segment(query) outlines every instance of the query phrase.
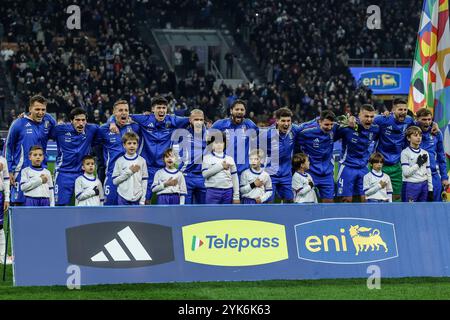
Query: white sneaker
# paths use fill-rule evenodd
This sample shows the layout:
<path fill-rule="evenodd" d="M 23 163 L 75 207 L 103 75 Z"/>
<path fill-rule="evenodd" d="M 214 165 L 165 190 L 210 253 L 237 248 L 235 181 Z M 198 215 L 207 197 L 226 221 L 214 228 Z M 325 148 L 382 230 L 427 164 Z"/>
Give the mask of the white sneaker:
<path fill-rule="evenodd" d="M 6 261 L 6 265 L 10 265 L 13 263 L 13 259 L 12 256 L 7 256 Z M 4 264 L 4 258 L 2 258 L 0 262 L 0 264 Z"/>

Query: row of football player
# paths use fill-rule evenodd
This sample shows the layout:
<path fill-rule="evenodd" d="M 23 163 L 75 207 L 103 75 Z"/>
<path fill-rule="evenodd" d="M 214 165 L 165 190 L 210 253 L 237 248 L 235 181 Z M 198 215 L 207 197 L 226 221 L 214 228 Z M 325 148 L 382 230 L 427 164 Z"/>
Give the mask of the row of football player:
<path fill-rule="evenodd" d="M 292 112 L 287 108 L 281 108 L 275 114 L 277 121 L 272 130 L 279 133 L 278 147 L 268 151 L 267 158 L 271 158 L 273 152 L 279 152 L 279 167 L 274 171 L 270 164 L 264 168 L 270 173 L 273 189 L 272 198 L 276 194 L 287 202 L 294 200 L 292 189 L 292 154 L 298 149 L 308 155 L 311 161 L 309 172 L 323 202 L 333 201 L 335 186 L 333 175 L 334 166 L 331 161 L 333 142 L 342 139 L 343 151 L 338 178 L 337 196 L 347 200 L 353 196 L 363 196 L 363 176 L 368 173 L 367 166 L 370 154 L 369 147 L 372 143 L 377 143 L 376 150 L 384 156 L 385 165 L 382 171 L 391 177 L 394 197 L 400 195 L 402 187 L 402 163 L 399 158 L 404 145 L 406 129 L 415 124 L 420 124 L 424 137 L 421 147 L 429 152 L 435 195 L 439 196 L 438 188 L 448 183 L 441 133 L 432 134 L 430 129 L 432 121 L 431 113 L 427 109 L 417 111 L 417 121 L 406 115 L 407 110 L 406 101 L 394 101 L 393 114 L 375 116 L 375 110 L 369 105 L 362 106 L 353 128 L 338 125 L 333 113 L 326 110 L 316 119 L 300 125 L 292 124 Z M 152 115 L 129 115 L 128 103 L 122 100 L 115 103 L 114 112 L 118 131 L 113 134 L 109 125 L 100 126 L 86 124 L 85 110 L 77 108 L 71 111 L 71 124 L 55 125 L 51 117 L 45 114 L 46 100 L 42 97 L 31 97 L 30 102 L 30 115 L 13 123 L 8 134 L 6 153 L 12 188 L 11 201 L 21 204 L 21 172 L 23 168 L 31 165 L 25 153 L 34 145 L 41 145 L 45 152 L 47 139 L 56 139 L 58 147 L 57 167 L 55 178 L 55 205 L 67 205 L 74 193 L 75 181 L 82 173 L 82 157 L 89 153 L 90 148 L 96 141 L 104 146 L 107 168 L 105 186 L 106 199 L 116 199 L 113 172 L 116 160 L 124 154 L 121 138 L 128 132 L 136 132 L 140 137 L 142 150 L 138 153 L 146 160 L 149 181 L 153 181 L 156 172 L 164 168 L 163 153 L 171 144 L 171 134 L 178 128 L 187 128 L 192 135 L 195 130 L 204 131 L 204 118 L 202 110 L 193 110 L 189 118 L 178 117 L 167 114 L 167 100 L 158 96 L 152 102 Z M 201 172 L 202 152 L 199 159 L 191 152 L 182 171 L 188 178 L 186 182 L 188 191 L 186 203 L 192 203 L 190 198 L 195 194 L 198 203 L 203 203 L 205 181 Z M 232 105 L 230 118 L 217 121 L 212 127 L 220 131 L 258 129 L 252 121 L 245 118 L 245 101 L 236 100 Z M 249 166 L 248 149 L 245 150 L 245 163 L 238 163 L 236 150 L 238 143 L 234 140 L 234 159 L 239 177 Z M 198 142 L 193 137 L 190 142 L 192 148 L 198 143 L 204 148 L 202 136 Z M 152 188 L 148 187 L 146 201 L 151 198 Z M 243 141 L 245 148 L 249 148 L 247 141 Z M 130 118 L 136 122 L 130 124 Z M 209 188 L 215 188 L 213 183 Z"/>
<path fill-rule="evenodd" d="M 261 150 L 251 150 L 250 155 L 250 168 L 244 171 L 239 180 L 234 159 L 224 153 L 226 145 L 225 134 L 222 139 L 210 139 L 211 151 L 203 159 L 202 170 L 206 189 L 205 204 L 229 204 L 233 203 L 258 204 L 267 202 L 272 196 L 272 184 L 270 176 L 261 166 L 264 156 Z M 148 179 L 148 171 L 145 159 L 137 154 L 139 138 L 134 132 L 124 133 L 122 140 L 126 153 L 116 161 L 113 173 L 113 182 L 117 187 L 118 205 L 144 205 Z M 410 145 L 402 151 L 403 201 L 410 202 L 433 201 L 433 187 L 428 152 L 420 148 L 422 133 L 420 128 L 413 126 L 407 129 L 406 137 Z M 42 147 L 36 146 L 29 151 L 31 166 L 23 169 L 21 179 L 21 188 L 25 195 L 25 206 L 54 206 L 54 188 L 50 172 L 42 167 L 44 152 Z M 176 168 L 175 156 L 172 149 L 167 149 L 164 153 L 165 168 L 158 170 L 151 186 L 153 192 L 157 194 L 158 204 L 184 204 L 184 198 L 187 192 L 185 177 L 181 171 Z M 84 173 L 75 180 L 75 200 L 77 206 L 101 206 L 105 196 L 101 182 L 95 175 L 95 159 L 88 155 L 83 158 L 82 166 Z M 389 176 L 382 173 L 383 157 L 380 153 L 373 153 L 369 161 L 372 170 L 363 177 L 364 193 L 368 202 L 392 202 L 392 186 Z M 308 155 L 301 153 L 293 155 L 292 164 L 293 171 L 292 186 L 296 203 L 317 203 L 313 178 L 307 173 L 310 165 Z M 0 157 L 0 165 L 4 178 L 4 194 L 5 210 L 9 203 L 9 175 L 5 159 Z"/>

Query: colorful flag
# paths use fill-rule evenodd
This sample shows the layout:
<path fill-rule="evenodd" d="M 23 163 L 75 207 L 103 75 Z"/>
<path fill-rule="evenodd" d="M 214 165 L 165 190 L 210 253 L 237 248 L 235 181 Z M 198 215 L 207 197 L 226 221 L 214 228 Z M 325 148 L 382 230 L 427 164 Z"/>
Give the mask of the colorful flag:
<path fill-rule="evenodd" d="M 447 131 L 445 142 L 447 156 L 450 157 L 450 136 L 448 133 L 448 127 L 450 119 L 450 36 L 449 13 L 449 0 L 424 0 L 417 41 L 408 102 L 409 109 L 415 113 L 420 108 L 425 107 L 429 109 L 433 112 L 434 118 L 443 132 Z"/>

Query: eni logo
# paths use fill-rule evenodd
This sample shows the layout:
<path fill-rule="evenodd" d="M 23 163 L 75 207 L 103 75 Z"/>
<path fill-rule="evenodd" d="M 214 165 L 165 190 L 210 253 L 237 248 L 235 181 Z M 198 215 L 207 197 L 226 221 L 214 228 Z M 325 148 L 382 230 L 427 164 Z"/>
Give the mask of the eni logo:
<path fill-rule="evenodd" d="M 295 225 L 295 229 L 298 257 L 300 259 L 316 262 L 339 264 L 352 264 L 369 263 L 391 259 L 398 257 L 396 237 L 394 224 L 388 222 L 376 220 L 359 218 L 330 218 L 328 219 L 315 220 Z"/>
<path fill-rule="evenodd" d="M 360 80 L 363 85 L 371 88 L 372 89 L 384 90 L 391 89 L 395 89 L 400 87 L 400 75 L 399 73 L 384 71 L 378 71 L 374 72 L 366 72 L 360 74 Z"/>
<path fill-rule="evenodd" d="M 368 228 L 357 226 L 351 226 L 349 230 L 350 235 L 353 241 L 354 246 L 356 250 L 356 255 L 358 255 L 360 251 L 368 251 L 369 247 L 371 248 L 371 251 L 378 250 L 380 249 L 380 246 L 384 247 L 386 253 L 388 250 L 386 243 L 382 239 L 380 235 L 380 230 L 376 229 L 371 233 L 368 236 L 360 235 L 360 232 L 368 232 L 372 230 L 372 228 Z"/>

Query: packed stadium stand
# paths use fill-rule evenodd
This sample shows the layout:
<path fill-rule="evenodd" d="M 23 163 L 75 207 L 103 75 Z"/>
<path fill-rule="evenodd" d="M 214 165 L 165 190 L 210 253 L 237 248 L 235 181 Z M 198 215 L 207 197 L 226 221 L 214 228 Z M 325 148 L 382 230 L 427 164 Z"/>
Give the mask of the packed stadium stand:
<path fill-rule="evenodd" d="M 420 15 L 420 1 L 377 1 L 383 9 L 382 23 L 396 28 L 369 31 L 365 26 L 367 17 L 365 8 L 372 3 L 357 0 L 343 1 L 264 0 L 254 1 L 235 0 L 225 1 L 206 0 L 128 1 L 49 1 L 6 0 L 0 8 L 0 34 L 3 33 L 1 56 L 0 89 L 1 126 L 5 130 L 17 114 L 25 110 L 28 98 L 33 94 L 40 93 L 49 99 L 48 112 L 55 113 L 60 121 L 64 121 L 71 109 L 79 105 L 88 111 L 92 123 L 103 123 L 110 114 L 113 102 L 122 97 L 129 101 L 132 113 L 140 113 L 148 109 L 150 99 L 158 93 L 170 98 L 174 112 L 180 115 L 195 107 L 200 107 L 211 121 L 226 116 L 229 104 L 237 98 L 248 100 L 248 116 L 258 124 L 273 124 L 273 111 L 287 104 L 294 112 L 296 121 L 300 122 L 310 119 L 323 109 L 332 109 L 336 114 L 353 113 L 361 103 L 372 102 L 382 112 L 386 105 L 374 100 L 369 90 L 356 84 L 348 68 L 350 59 L 369 59 L 373 63 L 386 58 L 412 59 Z M 214 86 L 216 78 L 210 71 L 197 67 L 194 50 L 182 62 L 188 72 L 177 74 L 161 62 L 149 36 L 140 26 L 151 28 L 227 28 L 234 37 L 232 60 L 252 69 L 254 77 L 235 88 L 226 85 Z M 81 7 L 82 30 L 67 30 L 65 7 L 74 3 Z"/>

